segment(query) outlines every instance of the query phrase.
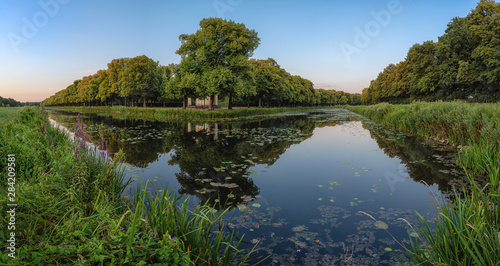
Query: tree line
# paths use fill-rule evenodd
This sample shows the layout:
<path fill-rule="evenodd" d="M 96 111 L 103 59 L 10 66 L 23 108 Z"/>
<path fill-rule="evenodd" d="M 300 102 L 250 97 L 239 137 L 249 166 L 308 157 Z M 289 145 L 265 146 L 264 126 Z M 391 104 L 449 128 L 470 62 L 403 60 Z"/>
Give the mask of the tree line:
<path fill-rule="evenodd" d="M 250 59 L 260 42 L 257 32 L 249 29 L 243 24 L 219 18 L 205 18 L 200 23 L 200 28 L 196 33 L 180 35 L 181 47 L 175 52 L 181 56 L 181 63 L 164 66 L 144 55 L 131 58 L 121 58 L 112 60 L 108 65 L 107 69 L 98 71 L 94 74 L 75 81 L 66 88 L 43 101 L 43 105 L 73 105 L 98 106 L 107 105 L 141 106 L 181 105 L 187 108 L 187 98 L 210 98 L 209 108 L 214 109 L 214 96 L 228 100 L 228 110 L 234 105 L 245 106 L 303 106 L 349 104 L 361 104 L 361 95 L 332 90 L 316 89 L 311 81 L 296 75 L 292 75 L 279 66 L 275 59 Z"/>
<path fill-rule="evenodd" d="M 0 96 L 0 107 L 13 107 L 32 106 L 37 106 L 41 104 L 38 102 L 20 102 L 14 99 L 10 98 L 4 98 Z"/>
<path fill-rule="evenodd" d="M 451 20 L 444 34 L 438 38 L 438 42 L 428 41 L 413 45 L 409 50 L 405 59 L 397 64 L 389 64 L 368 87 L 362 91 L 362 101 L 366 103 L 388 102 L 397 103 L 410 102 L 414 100 L 430 100 L 428 101 L 463 99 L 476 102 L 492 102 L 500 100 L 500 4 L 490 0 L 481 0 L 476 7 L 465 17 L 457 17 Z"/>

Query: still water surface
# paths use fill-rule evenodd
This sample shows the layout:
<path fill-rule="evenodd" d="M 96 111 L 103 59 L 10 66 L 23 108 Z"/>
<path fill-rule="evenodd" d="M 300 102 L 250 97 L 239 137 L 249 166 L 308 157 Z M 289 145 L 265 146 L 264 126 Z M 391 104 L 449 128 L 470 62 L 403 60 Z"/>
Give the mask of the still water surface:
<path fill-rule="evenodd" d="M 120 119 L 92 114 L 81 115 L 92 140 L 99 147 L 102 138 L 109 141 L 108 148 L 112 154 L 122 149 L 125 154 L 127 174 L 133 181 L 129 191 L 143 178 L 152 180 L 159 189 L 166 187 L 194 196 L 198 201 L 227 202 L 226 207 L 233 207 L 229 228 L 245 233 L 245 243 L 241 247 L 249 248 L 260 239 L 258 255 L 270 256 L 263 264 L 276 265 L 394 265 L 397 261 L 390 247 L 403 254 L 400 244 L 409 245 L 409 238 L 418 236 L 405 222 L 417 223 L 415 211 L 421 214 L 432 224 L 436 217 L 436 201 L 442 201 L 454 182 L 459 184 L 463 179 L 454 162 L 455 152 L 437 144 L 384 127 L 349 111 L 341 109 L 326 109 L 316 111 L 250 121 L 239 120 L 214 123 L 169 121 L 157 122 L 129 119 Z M 51 111 L 49 117 L 71 130 L 76 122 L 76 113 Z"/>

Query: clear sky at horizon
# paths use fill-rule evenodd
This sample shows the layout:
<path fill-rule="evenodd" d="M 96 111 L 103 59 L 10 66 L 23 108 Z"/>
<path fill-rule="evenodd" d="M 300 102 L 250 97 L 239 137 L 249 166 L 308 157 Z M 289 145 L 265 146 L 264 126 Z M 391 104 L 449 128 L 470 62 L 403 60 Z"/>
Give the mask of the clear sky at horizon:
<path fill-rule="evenodd" d="M 260 59 L 273 58 L 292 75 L 299 75 L 312 81 L 316 88 L 341 90 L 359 94 L 389 63 L 396 63 L 404 59 L 408 50 L 413 44 L 431 40 L 437 41 L 453 17 L 465 17 L 477 4 L 479 0 L 443 1 L 419 0 L 302 1 L 254 0 L 168 0 L 164 1 L 112 0 L 101 1 L 93 0 L 1 0 L 0 7 L 0 96 L 13 98 L 19 101 L 40 101 L 67 87 L 75 80 L 107 68 L 107 63 L 116 58 L 146 55 L 163 65 L 180 62 L 180 57 L 174 53 L 180 47 L 179 34 L 193 34 L 199 27 L 200 20 L 207 17 L 221 17 L 245 24 L 248 28 L 257 30 L 261 43 L 252 57 Z"/>

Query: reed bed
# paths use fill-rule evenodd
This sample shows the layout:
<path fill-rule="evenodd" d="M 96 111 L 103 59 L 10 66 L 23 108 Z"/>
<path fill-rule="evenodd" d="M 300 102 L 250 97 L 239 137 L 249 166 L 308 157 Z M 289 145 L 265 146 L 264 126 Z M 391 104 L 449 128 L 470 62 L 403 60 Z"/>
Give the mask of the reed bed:
<path fill-rule="evenodd" d="M 210 111 L 201 109 L 164 108 L 151 108 L 133 107 L 116 106 L 112 107 L 50 107 L 53 109 L 70 111 L 74 112 L 89 113 L 116 114 L 131 116 L 150 116 L 160 118 L 196 119 L 226 119 L 246 117 L 270 115 L 282 113 L 316 109 L 319 107 L 277 108 L 240 108 L 231 110 L 225 109 L 218 109 L 214 111 Z"/>

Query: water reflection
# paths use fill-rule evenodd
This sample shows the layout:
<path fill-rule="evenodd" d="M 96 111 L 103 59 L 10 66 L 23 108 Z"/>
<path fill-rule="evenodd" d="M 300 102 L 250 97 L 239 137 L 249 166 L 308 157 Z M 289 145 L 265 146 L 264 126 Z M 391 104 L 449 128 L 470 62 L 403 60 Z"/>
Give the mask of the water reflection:
<path fill-rule="evenodd" d="M 437 185 L 439 190 L 449 196 L 452 191 L 452 186 L 458 186 L 460 188 L 467 183 L 466 179 L 463 172 L 456 163 L 455 152 L 452 147 L 447 146 L 441 143 L 428 141 L 399 132 L 377 124 L 371 121 L 364 119 L 363 128 L 369 130 L 371 136 L 387 156 L 400 159 L 405 166 L 410 177 L 416 182 L 422 182 L 430 186 Z"/>
<path fill-rule="evenodd" d="M 119 120 L 93 114 L 81 115 L 82 122 L 86 125 L 86 133 L 90 135 L 91 141 L 99 147 L 102 139 L 108 140 L 110 153 L 115 154 L 121 150 L 125 155 L 125 162 L 139 168 L 147 168 L 149 164 L 158 161 L 161 155 L 170 153 L 169 165 L 177 165 L 181 171 L 174 173 L 180 186 L 178 193 L 194 195 L 203 202 L 207 201 L 212 205 L 219 203 L 220 208 L 235 206 L 240 203 L 252 201 L 259 193 L 259 189 L 254 183 L 251 177 L 257 173 L 249 168 L 260 164 L 270 166 L 274 164 L 289 147 L 311 137 L 313 130 L 318 127 L 335 126 L 339 121 L 317 121 L 312 124 L 305 114 L 282 117 L 250 122 L 217 123 L 167 122 L 152 122 L 144 120 L 124 119 Z M 76 113 L 54 111 L 50 113 L 51 118 L 70 130 L 76 121 Z"/>
<path fill-rule="evenodd" d="M 325 112 L 318 111 L 312 113 L 295 115 L 249 122 L 211 123 L 169 121 L 171 122 L 155 122 L 131 119 L 119 119 L 93 114 L 82 115 L 82 120 L 86 126 L 86 131 L 91 137 L 91 141 L 99 147 L 102 139 L 108 140 L 110 153 L 115 154 L 121 150 L 125 155 L 125 162 L 135 167 L 146 168 L 153 162 L 157 162 L 162 154 L 170 154 L 169 165 L 178 166 L 180 170 L 175 176 L 180 185 L 179 192 L 194 195 L 202 201 L 226 203 L 230 207 L 253 199 L 260 193 L 250 176 L 257 174 L 249 168 L 258 165 L 266 165 L 269 169 L 288 148 L 311 137 L 315 128 L 330 127 L 350 121 L 362 120 L 364 129 L 369 130 L 371 136 L 386 155 L 392 158 L 397 157 L 407 166 L 409 177 L 418 182 L 423 181 L 429 185 L 437 184 L 440 191 L 450 191 L 450 180 L 451 176 L 461 174 L 454 162 L 454 154 L 441 145 L 430 146 L 425 141 L 387 128 L 355 115 L 342 113 L 325 117 Z M 76 113 L 52 111 L 50 117 L 72 131 L 72 124 L 76 123 Z"/>

